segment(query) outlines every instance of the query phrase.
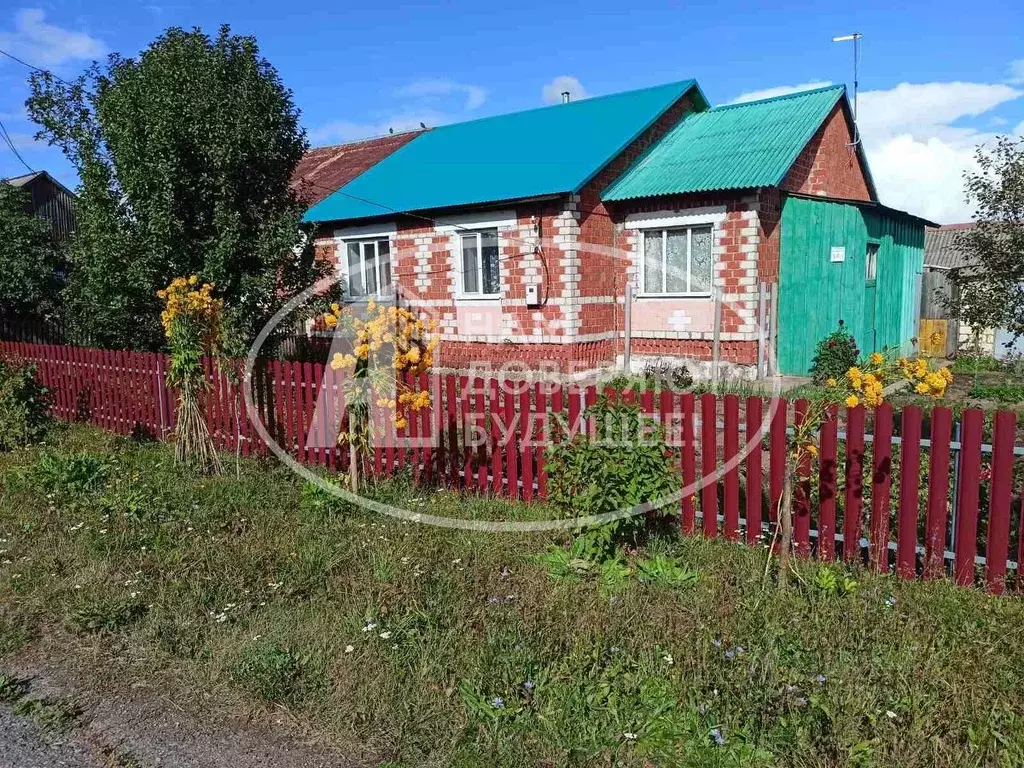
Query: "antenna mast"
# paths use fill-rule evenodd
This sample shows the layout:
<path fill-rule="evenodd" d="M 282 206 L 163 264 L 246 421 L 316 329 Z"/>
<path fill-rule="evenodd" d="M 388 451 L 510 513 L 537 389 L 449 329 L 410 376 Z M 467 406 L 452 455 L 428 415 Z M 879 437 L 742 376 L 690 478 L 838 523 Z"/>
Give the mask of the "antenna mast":
<path fill-rule="evenodd" d="M 832 42 L 841 42 L 852 41 L 854 45 L 853 62 L 854 73 L 853 86 L 853 107 L 854 129 L 854 138 L 852 146 L 856 146 L 860 142 L 859 133 L 859 128 L 857 124 L 857 104 L 859 80 L 858 82 L 859 59 L 860 58 L 859 47 L 860 41 L 863 37 L 862 33 L 856 32 L 851 34 L 833 37 Z"/>

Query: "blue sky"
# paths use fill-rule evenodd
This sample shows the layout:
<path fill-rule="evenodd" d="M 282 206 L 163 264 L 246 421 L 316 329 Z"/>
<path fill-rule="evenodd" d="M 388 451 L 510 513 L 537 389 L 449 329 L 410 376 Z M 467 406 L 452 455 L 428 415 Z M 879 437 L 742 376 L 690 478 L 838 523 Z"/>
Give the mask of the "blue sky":
<path fill-rule="evenodd" d="M 0 48 L 65 77 L 79 73 L 91 60 L 111 51 L 134 55 L 169 25 L 200 26 L 212 33 L 225 21 L 238 33 L 256 35 L 262 50 L 292 90 L 313 144 L 333 143 L 417 125 L 421 120 L 431 125 L 537 106 L 568 83 L 577 98 L 695 77 L 714 104 L 801 86 L 851 80 L 851 44 L 832 44 L 831 36 L 856 31 L 863 32 L 860 120 L 868 153 L 884 202 L 945 222 L 969 218 L 969 209 L 963 202 L 959 175 L 972 165 L 973 147 L 999 133 L 1024 131 L 1024 2 L 925 3 L 863 2 L 690 3 L 623 2 L 490 4 L 480 3 L 419 4 L 306 2 L 299 6 L 265 0 L 94 2 L 75 0 L 20 5 L 17 0 L 0 13 Z M 75 175 L 57 151 L 31 141 L 34 128 L 24 115 L 26 69 L 0 56 L 0 117 L 26 161 L 73 185 Z M 12 152 L 0 143 L 0 177 L 26 172 Z"/>

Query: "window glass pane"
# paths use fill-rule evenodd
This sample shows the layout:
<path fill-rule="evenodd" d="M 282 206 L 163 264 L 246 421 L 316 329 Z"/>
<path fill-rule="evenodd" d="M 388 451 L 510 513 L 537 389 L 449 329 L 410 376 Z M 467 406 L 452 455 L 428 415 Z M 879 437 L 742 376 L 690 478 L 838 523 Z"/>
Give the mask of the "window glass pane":
<path fill-rule="evenodd" d="M 667 232 L 666 291 L 676 293 L 687 292 L 687 287 L 686 271 L 687 267 L 687 230 L 676 230 Z"/>
<path fill-rule="evenodd" d="M 691 228 L 690 277 L 690 292 L 710 293 L 712 284 L 712 231 L 710 227 Z"/>
<path fill-rule="evenodd" d="M 644 293 L 663 293 L 662 276 L 662 233 L 658 231 L 646 231 L 644 235 Z"/>
<path fill-rule="evenodd" d="M 483 281 L 482 292 L 486 294 L 500 294 L 500 282 L 498 236 L 497 230 L 488 230 L 481 233 L 481 244 Z"/>
<path fill-rule="evenodd" d="M 873 282 L 876 278 L 877 268 L 877 256 L 879 248 L 878 244 L 872 243 L 867 245 L 866 272 L 866 279 Z"/>
<path fill-rule="evenodd" d="M 463 293 L 470 294 L 479 293 L 478 276 L 478 238 L 476 234 L 461 235 Z"/>
<path fill-rule="evenodd" d="M 380 290 L 382 294 L 390 294 L 392 291 L 392 285 L 390 255 L 390 244 L 388 240 L 378 241 L 378 254 L 379 280 Z"/>
<path fill-rule="evenodd" d="M 376 242 L 367 242 L 363 244 L 364 270 L 364 285 L 367 295 L 375 295 L 377 291 L 376 256 Z"/>
<path fill-rule="evenodd" d="M 359 243 L 348 242 L 347 247 L 347 260 L 348 290 L 349 296 L 358 297 L 363 295 L 363 286 L 360 247 Z"/>

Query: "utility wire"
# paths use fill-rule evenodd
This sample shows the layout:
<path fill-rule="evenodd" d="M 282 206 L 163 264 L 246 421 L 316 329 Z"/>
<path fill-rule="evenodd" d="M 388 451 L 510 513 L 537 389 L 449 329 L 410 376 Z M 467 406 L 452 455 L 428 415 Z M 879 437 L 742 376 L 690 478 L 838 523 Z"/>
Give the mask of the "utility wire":
<path fill-rule="evenodd" d="M 34 71 L 51 76 L 56 80 L 66 85 L 71 86 L 72 84 L 64 80 L 51 71 L 33 65 L 2 49 L 0 49 L 0 54 Z"/>
<path fill-rule="evenodd" d="M 17 149 L 12 139 L 1 121 L 0 122 L 0 137 L 11 151 L 17 158 L 31 173 L 35 173 L 35 169 L 28 164 Z"/>

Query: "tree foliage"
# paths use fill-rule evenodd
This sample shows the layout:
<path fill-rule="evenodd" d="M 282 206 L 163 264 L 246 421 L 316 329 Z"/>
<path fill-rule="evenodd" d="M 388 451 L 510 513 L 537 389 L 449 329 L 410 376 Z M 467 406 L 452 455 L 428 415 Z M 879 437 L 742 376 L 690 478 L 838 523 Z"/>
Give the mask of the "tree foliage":
<path fill-rule="evenodd" d="M 0 312 L 21 315 L 45 316 L 55 311 L 59 292 L 58 272 L 62 263 L 61 250 L 55 245 L 48 223 L 29 211 L 30 197 L 27 190 L 7 183 L 0 183 Z"/>
<path fill-rule="evenodd" d="M 959 294 L 952 302 L 959 318 L 976 327 L 1003 327 L 1017 335 L 1024 335 L 1024 138 L 1001 137 L 993 148 L 979 148 L 976 155 L 979 171 L 965 174 L 965 184 L 968 196 L 975 204 L 975 226 L 963 232 L 958 239 L 958 246 L 969 264 L 959 270 Z"/>
<path fill-rule="evenodd" d="M 286 299 L 315 280 L 318 270 L 300 223 L 303 208 L 289 187 L 290 177 L 307 146 L 296 106 L 273 67 L 261 57 L 254 38 L 232 35 L 226 25 L 213 40 L 200 30 L 169 29 L 136 59 L 113 55 L 69 84 L 42 73 L 32 75 L 28 110 L 41 129 L 38 136 L 61 148 L 79 172 L 81 183 L 69 302 L 80 332 L 97 343 L 149 347 L 160 344 L 159 303 L 155 293 L 177 275 L 194 274 L 215 285 L 231 317 L 231 325 L 250 340 Z"/>

